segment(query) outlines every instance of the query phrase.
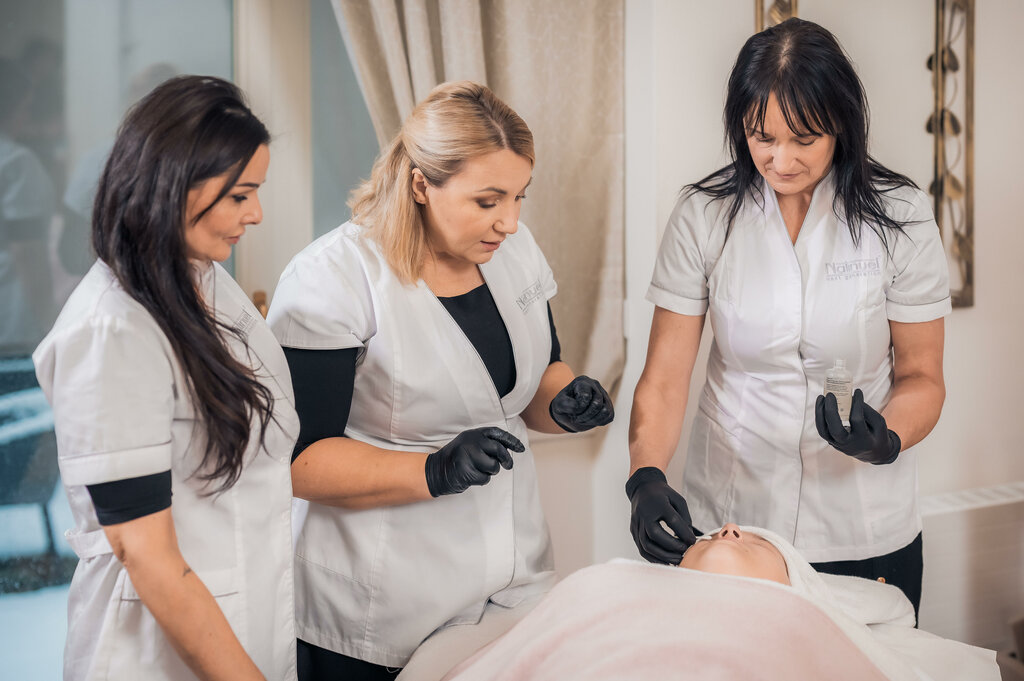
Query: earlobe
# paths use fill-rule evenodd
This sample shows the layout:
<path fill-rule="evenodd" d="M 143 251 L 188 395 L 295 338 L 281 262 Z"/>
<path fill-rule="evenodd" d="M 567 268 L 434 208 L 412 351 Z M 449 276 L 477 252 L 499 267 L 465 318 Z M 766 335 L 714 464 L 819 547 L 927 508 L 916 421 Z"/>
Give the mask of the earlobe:
<path fill-rule="evenodd" d="M 427 198 L 426 194 L 427 182 L 422 172 L 417 168 L 413 168 L 411 172 L 411 188 L 414 200 L 419 204 L 423 205 L 427 205 Z"/>

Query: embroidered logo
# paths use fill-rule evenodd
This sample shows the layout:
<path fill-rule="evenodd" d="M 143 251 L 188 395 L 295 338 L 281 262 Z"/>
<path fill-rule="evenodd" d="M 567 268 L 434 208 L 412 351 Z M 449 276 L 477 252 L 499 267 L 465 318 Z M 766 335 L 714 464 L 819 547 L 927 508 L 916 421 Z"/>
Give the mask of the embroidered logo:
<path fill-rule="evenodd" d="M 535 301 L 543 296 L 542 286 L 540 280 L 538 279 L 521 293 L 515 300 L 523 313 Z"/>
<path fill-rule="evenodd" d="M 244 308 L 234 324 L 234 328 L 244 337 L 248 337 L 250 331 L 256 322 L 256 318 Z"/>
<path fill-rule="evenodd" d="M 841 262 L 829 262 L 825 264 L 825 278 L 827 281 L 848 280 L 859 277 L 873 276 L 877 276 L 881 274 L 880 255 L 873 258 L 867 259 L 850 260 Z"/>

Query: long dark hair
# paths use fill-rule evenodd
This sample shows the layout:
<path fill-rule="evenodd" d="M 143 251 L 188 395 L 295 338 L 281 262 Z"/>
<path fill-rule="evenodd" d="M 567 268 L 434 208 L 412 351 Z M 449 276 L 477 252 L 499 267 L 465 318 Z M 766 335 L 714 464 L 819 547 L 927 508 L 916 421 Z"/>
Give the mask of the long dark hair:
<path fill-rule="evenodd" d="M 238 480 L 249 441 L 253 414 L 261 426 L 260 443 L 272 416 L 273 399 L 269 389 L 257 380 L 252 369 L 233 358 L 224 342 L 223 333 L 243 337 L 237 330 L 218 321 L 199 293 L 184 240 L 188 191 L 208 179 L 227 174 L 227 180 L 216 199 L 193 218 L 193 225 L 231 190 L 256 150 L 270 140 L 266 127 L 250 112 L 238 87 L 213 77 L 183 76 L 166 81 L 137 103 L 125 117 L 98 186 L 93 213 L 92 242 L 98 257 L 113 271 L 124 290 L 153 316 L 170 342 L 182 369 L 207 437 L 207 448 L 200 465 L 204 481 L 220 480 L 214 492 L 226 490 Z"/>
<path fill-rule="evenodd" d="M 729 78 L 724 117 L 726 142 L 733 162 L 684 189 L 702 192 L 714 198 L 729 201 L 728 224 L 730 230 L 743 201 L 749 197 L 762 202 L 761 178 L 747 147 L 747 129 L 762 129 L 769 97 L 774 93 L 787 124 L 792 131 L 832 135 L 836 140 L 831 169 L 836 189 L 832 207 L 836 215 L 845 221 L 855 244 L 859 243 L 862 225 L 866 224 L 889 246 L 889 233 L 901 233 L 904 224 L 893 218 L 886 209 L 884 195 L 899 187 L 916 185 L 912 180 L 883 166 L 867 153 L 869 108 L 861 81 L 839 43 L 828 30 L 812 22 L 793 18 L 750 37 L 741 49 Z"/>

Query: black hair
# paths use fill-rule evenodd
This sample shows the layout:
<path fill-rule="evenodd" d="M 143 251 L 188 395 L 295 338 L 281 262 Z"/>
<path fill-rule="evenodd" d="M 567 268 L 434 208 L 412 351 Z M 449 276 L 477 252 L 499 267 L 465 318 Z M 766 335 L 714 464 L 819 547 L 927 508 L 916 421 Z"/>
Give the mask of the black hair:
<path fill-rule="evenodd" d="M 747 130 L 762 130 L 769 97 L 774 94 L 787 124 L 793 132 L 833 135 L 836 141 L 831 167 L 835 186 L 833 209 L 837 217 L 845 221 L 855 244 L 859 243 L 862 225 L 867 224 L 889 249 L 889 233 L 902 233 L 904 224 L 892 217 L 887 210 L 883 195 L 900 187 L 917 185 L 909 178 L 885 167 L 867 153 L 869 108 L 862 84 L 842 47 L 828 30 L 812 22 L 792 18 L 750 37 L 740 51 L 730 76 L 724 113 L 725 138 L 733 162 L 684 189 L 729 201 L 728 226 L 730 230 L 742 203 L 749 197 L 762 203 L 761 178 L 747 147 Z"/>
<path fill-rule="evenodd" d="M 257 149 L 271 139 L 264 125 L 250 112 L 238 87 L 217 77 L 183 76 L 165 81 L 131 108 L 123 121 L 99 183 L 93 211 L 92 242 L 98 257 L 111 269 L 126 292 L 153 316 L 170 343 L 185 375 L 201 424 L 205 427 L 207 446 L 200 465 L 205 481 L 221 480 L 215 491 L 229 489 L 239 478 L 250 436 L 252 415 L 261 426 L 260 444 L 272 417 L 273 399 L 270 390 L 255 378 L 253 369 L 234 358 L 223 341 L 225 332 L 245 340 L 239 331 L 217 320 L 199 293 L 185 243 L 188 192 L 210 178 L 228 176 L 217 197 L 190 221 L 194 224 L 229 193 Z"/>

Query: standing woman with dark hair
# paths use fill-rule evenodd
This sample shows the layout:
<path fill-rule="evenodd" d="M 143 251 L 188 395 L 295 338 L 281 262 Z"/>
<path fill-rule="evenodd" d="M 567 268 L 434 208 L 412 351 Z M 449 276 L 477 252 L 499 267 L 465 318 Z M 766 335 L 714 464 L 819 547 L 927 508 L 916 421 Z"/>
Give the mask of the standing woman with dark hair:
<path fill-rule="evenodd" d="M 714 528 L 728 521 L 766 527 L 791 541 L 818 570 L 884 579 L 902 588 L 917 608 L 920 597 L 922 558 L 914 446 L 931 431 L 938 419 L 945 394 L 942 370 L 944 316 L 950 312 L 947 265 L 927 196 L 907 178 L 882 166 L 867 154 L 868 105 L 854 68 L 831 33 L 814 23 L 793 19 L 751 37 L 742 49 L 730 76 L 724 119 L 732 163 L 685 189 L 668 224 L 647 298 L 656 304 L 645 370 L 636 388 L 630 427 L 631 475 L 626 487 L 632 506 L 632 534 L 644 558 L 674 564 L 694 537 L 693 527 Z M 687 456 L 683 498 L 668 485 L 664 473 L 679 440 L 693 367 L 707 313 L 715 335 Z M 845 428 L 834 396 L 821 397 L 826 372 L 844 359 L 855 388 Z"/>
<path fill-rule="evenodd" d="M 67 302 L 53 329 L 34 353 L 39 382 L 53 407 L 61 473 L 76 525 L 67 538 L 80 559 L 69 594 L 65 679 L 286 679 L 295 677 L 289 456 L 298 431 L 286 361 L 276 341 L 248 299 L 220 265 L 247 228 L 263 218 L 257 192 L 267 173 L 269 135 L 234 85 L 215 78 L 188 76 L 166 81 L 133 107 L 125 118 L 99 183 L 93 217 L 93 244 L 99 258 Z"/>

